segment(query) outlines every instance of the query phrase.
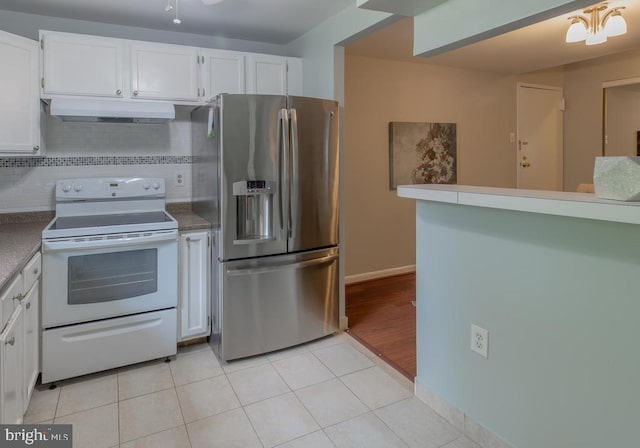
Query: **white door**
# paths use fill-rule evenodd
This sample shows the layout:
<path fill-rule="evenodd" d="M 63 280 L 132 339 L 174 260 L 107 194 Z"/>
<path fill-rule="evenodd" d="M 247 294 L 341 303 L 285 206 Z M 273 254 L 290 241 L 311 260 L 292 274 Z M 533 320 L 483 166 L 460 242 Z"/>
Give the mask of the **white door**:
<path fill-rule="evenodd" d="M 54 94 L 70 95 L 81 95 L 111 97 L 123 97 L 123 69 L 125 46 L 125 41 L 100 37 L 61 33 L 44 33 L 41 35 L 43 56 L 42 79 L 42 89 L 44 98 Z"/>
<path fill-rule="evenodd" d="M 181 101 L 198 102 L 202 93 L 199 87 L 199 56 L 197 48 L 182 46 L 135 43 L 130 45 L 131 58 L 132 98 L 157 99 L 175 101 Z"/>
<path fill-rule="evenodd" d="M 40 150 L 40 107 L 38 78 L 39 68 L 38 59 L 39 51 L 37 42 L 0 31 L 0 59 L 2 66 L 0 73 L 0 152 L 35 154 Z"/>
<path fill-rule="evenodd" d="M 204 58 L 203 85 L 203 97 L 210 98 L 221 93 L 237 94 L 241 94 L 245 93 L 245 61 L 244 54 L 239 52 L 216 50 L 205 50 L 202 54 Z"/>
<path fill-rule="evenodd" d="M 554 190 L 562 191 L 563 187 L 563 97 L 561 88 L 523 84 L 519 83 L 517 93 L 517 131 L 518 135 L 517 156 L 517 187 L 523 189 Z"/>
<path fill-rule="evenodd" d="M 39 281 L 36 281 L 27 294 L 22 303 L 24 315 L 24 381 L 23 396 L 24 412 L 26 412 L 29 402 L 39 374 L 39 357 L 40 337 L 39 333 L 40 329 L 39 321 Z"/>
<path fill-rule="evenodd" d="M 207 336 L 210 331 L 209 323 L 210 277 L 209 261 L 210 257 L 209 244 L 210 239 L 209 232 L 192 232 L 181 234 L 179 242 L 179 307 L 180 311 L 179 340 L 182 341 L 196 337 Z"/>
<path fill-rule="evenodd" d="M 283 57 L 273 56 L 258 54 L 250 54 L 247 59 L 248 66 L 247 93 L 256 94 L 287 95 L 287 58 Z"/>
<path fill-rule="evenodd" d="M 23 396 L 23 311 L 22 307 L 18 307 L 12 318 L 2 334 L 0 336 L 0 423 L 5 424 L 20 424 L 24 413 Z"/>

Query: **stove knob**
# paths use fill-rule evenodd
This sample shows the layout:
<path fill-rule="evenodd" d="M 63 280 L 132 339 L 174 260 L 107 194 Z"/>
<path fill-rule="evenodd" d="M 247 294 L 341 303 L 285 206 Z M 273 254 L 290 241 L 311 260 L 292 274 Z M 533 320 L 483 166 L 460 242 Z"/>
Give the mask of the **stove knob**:
<path fill-rule="evenodd" d="M 160 188 L 160 184 L 156 182 L 155 181 L 152 185 L 153 189 L 158 190 Z"/>
<path fill-rule="evenodd" d="M 142 186 L 144 190 L 148 190 L 150 188 L 150 184 L 148 182 L 144 182 Z"/>
<path fill-rule="evenodd" d="M 75 184 L 73 187 L 73 189 L 77 192 L 79 192 L 83 190 L 83 185 L 81 184 Z"/>
<path fill-rule="evenodd" d="M 66 193 L 70 191 L 72 187 L 71 185 L 67 184 L 63 184 L 61 187 L 62 191 Z"/>

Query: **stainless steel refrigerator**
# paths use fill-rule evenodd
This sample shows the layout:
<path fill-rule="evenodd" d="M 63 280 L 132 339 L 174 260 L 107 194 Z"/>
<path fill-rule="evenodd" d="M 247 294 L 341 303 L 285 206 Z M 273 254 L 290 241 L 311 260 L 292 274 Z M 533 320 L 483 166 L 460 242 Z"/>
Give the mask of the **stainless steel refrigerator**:
<path fill-rule="evenodd" d="M 225 361 L 264 353 L 292 346 L 330 334 L 339 328 L 338 281 L 339 272 L 338 219 L 339 166 L 338 161 L 338 104 L 332 101 L 290 96 L 220 94 L 210 106 L 192 111 L 193 179 L 194 209 L 214 224 L 212 323 L 211 343 L 219 357 Z"/>

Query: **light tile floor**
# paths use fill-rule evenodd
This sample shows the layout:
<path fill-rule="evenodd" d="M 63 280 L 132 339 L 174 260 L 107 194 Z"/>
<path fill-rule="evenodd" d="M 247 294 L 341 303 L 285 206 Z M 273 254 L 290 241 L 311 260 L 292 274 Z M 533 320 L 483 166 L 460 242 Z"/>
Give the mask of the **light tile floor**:
<path fill-rule="evenodd" d="M 154 361 L 61 382 L 55 390 L 36 388 L 25 418 L 25 423 L 72 423 L 74 432 L 74 448 L 237 448 L 295 448 L 362 447 L 479 448 L 425 404 L 413 396 L 413 384 L 344 332 L 287 350 L 225 364 L 219 363 L 207 343 L 179 349 L 177 357 L 169 363 Z"/>

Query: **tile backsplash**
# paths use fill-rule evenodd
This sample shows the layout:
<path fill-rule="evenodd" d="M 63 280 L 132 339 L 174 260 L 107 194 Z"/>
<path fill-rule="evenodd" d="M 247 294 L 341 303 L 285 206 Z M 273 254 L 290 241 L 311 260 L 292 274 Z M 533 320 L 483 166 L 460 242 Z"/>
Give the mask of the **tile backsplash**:
<path fill-rule="evenodd" d="M 45 157 L 0 157 L 0 213 L 51 210 L 55 209 L 54 192 L 55 183 L 58 179 L 81 177 L 129 177 L 140 176 L 165 178 L 168 202 L 191 201 L 191 133 L 190 108 L 176 106 L 176 119 L 167 124 L 64 123 L 47 115 L 45 141 L 47 148 Z M 185 175 L 184 186 L 176 186 L 174 181 L 178 171 Z"/>

